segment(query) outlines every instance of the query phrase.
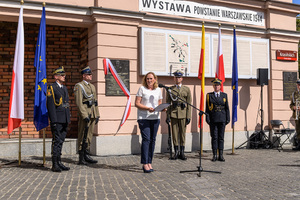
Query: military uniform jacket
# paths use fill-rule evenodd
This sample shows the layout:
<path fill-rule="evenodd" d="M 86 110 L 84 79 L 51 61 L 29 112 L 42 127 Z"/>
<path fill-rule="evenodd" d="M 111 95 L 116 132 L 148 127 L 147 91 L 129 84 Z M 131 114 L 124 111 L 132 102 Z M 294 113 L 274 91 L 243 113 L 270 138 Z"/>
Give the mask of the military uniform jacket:
<path fill-rule="evenodd" d="M 69 99 L 68 91 L 66 87 L 67 86 L 62 86 L 62 89 L 56 82 L 48 86 L 47 93 L 47 103 L 48 115 L 51 123 L 70 123 L 70 118 Z"/>
<path fill-rule="evenodd" d="M 183 119 L 185 118 L 190 119 L 191 117 L 191 107 L 178 98 L 177 101 L 173 101 L 168 92 L 167 91 L 166 97 L 167 95 L 166 101 L 167 103 L 171 103 L 172 105 L 168 107 L 167 114 L 168 116 L 172 118 Z M 191 94 L 190 90 L 187 86 L 183 86 L 183 84 L 180 89 L 176 87 L 176 85 L 172 86 L 171 89 L 175 91 L 171 91 L 172 95 L 173 93 L 173 98 L 177 99 L 176 98 L 176 94 L 177 95 L 182 99 L 188 103 L 191 104 Z"/>
<path fill-rule="evenodd" d="M 292 117 L 295 118 L 296 118 L 296 113 L 294 109 L 292 108 L 297 105 L 296 104 L 297 100 L 298 101 L 300 106 L 300 92 L 298 91 L 296 91 L 292 93 L 291 98 L 290 104 L 290 108 L 293 112 L 293 113 Z"/>
<path fill-rule="evenodd" d="M 208 124 L 212 123 L 216 123 L 220 122 L 228 124 L 230 121 L 230 116 L 228 103 L 227 94 L 222 92 L 220 92 L 220 97 L 216 97 L 214 92 L 210 92 L 212 93 L 208 93 L 206 99 L 206 110 L 205 112 L 209 115 L 207 116 L 206 117 L 206 121 Z"/>
<path fill-rule="evenodd" d="M 87 118 L 91 113 L 91 118 L 96 118 L 100 116 L 99 114 L 98 107 L 96 99 L 96 90 L 94 85 L 90 83 L 88 85 L 85 81 L 81 81 L 75 85 L 74 91 L 75 97 L 75 101 L 78 108 L 78 113 L 83 119 Z M 89 107 L 88 102 L 92 102 L 91 103 Z"/>

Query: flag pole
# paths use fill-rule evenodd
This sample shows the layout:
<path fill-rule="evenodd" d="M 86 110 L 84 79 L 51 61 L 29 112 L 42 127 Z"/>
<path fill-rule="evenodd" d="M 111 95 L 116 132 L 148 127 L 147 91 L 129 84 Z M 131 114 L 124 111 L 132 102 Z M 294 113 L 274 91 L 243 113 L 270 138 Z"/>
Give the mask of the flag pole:
<path fill-rule="evenodd" d="M 45 148 L 45 127 L 43 130 L 43 167 L 45 164 L 45 151 L 46 153 Z"/>
<path fill-rule="evenodd" d="M 232 139 L 232 154 L 236 154 L 234 152 L 234 132 L 235 134 L 234 124 L 233 126 Z"/>
<path fill-rule="evenodd" d="M 19 165 L 20 167 L 21 165 L 21 133 L 22 129 L 20 125 L 19 130 L 19 163 L 18 161 Z"/>

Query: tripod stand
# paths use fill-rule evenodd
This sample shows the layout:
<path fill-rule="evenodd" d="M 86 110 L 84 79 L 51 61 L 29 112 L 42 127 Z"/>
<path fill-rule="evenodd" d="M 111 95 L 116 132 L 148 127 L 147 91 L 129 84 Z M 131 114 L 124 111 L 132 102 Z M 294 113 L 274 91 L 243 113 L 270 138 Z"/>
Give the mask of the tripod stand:
<path fill-rule="evenodd" d="M 246 143 L 248 143 L 250 140 L 250 148 L 258 148 L 260 147 L 265 148 L 269 148 L 271 147 L 271 143 L 270 143 L 268 138 L 263 129 L 264 118 L 263 107 L 263 88 L 264 84 L 262 84 L 261 87 L 261 106 L 260 110 L 261 116 L 261 127 L 260 131 L 257 131 L 252 134 L 248 140 L 243 143 L 238 147 L 236 148 L 238 149 Z"/>
<path fill-rule="evenodd" d="M 200 123 L 202 123 L 202 114 L 206 115 L 208 114 L 204 112 L 192 105 L 180 97 L 178 92 L 174 90 L 169 87 L 167 87 L 161 84 L 159 84 L 159 87 L 164 87 L 169 95 L 173 95 L 175 94 L 174 93 L 178 93 L 174 95 L 177 96 L 175 98 L 180 100 L 190 106 L 198 111 L 199 111 Z M 207 171 L 203 170 L 202 165 L 201 167 L 202 162 L 201 164 L 202 157 L 201 153 L 202 145 L 201 136 L 201 132 L 199 136 L 200 140 L 200 145 L 199 162 L 199 166 L 197 166 L 197 170 L 181 171 L 180 172 L 180 173 L 191 172 L 198 172 L 198 176 L 201 177 L 201 173 L 202 171 L 205 172 L 220 173 L 222 172 L 211 171 Z M 173 94 L 172 92 L 173 91 Z"/>

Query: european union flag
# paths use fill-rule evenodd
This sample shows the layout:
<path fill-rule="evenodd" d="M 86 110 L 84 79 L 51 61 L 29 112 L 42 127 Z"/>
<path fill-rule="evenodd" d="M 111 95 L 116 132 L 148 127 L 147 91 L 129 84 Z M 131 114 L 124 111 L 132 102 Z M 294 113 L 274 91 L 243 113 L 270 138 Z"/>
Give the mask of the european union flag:
<path fill-rule="evenodd" d="M 232 88 L 233 92 L 232 109 L 232 126 L 233 128 L 234 124 L 237 120 L 237 115 L 238 97 L 238 71 L 237 54 L 236 36 L 236 32 L 234 28 L 233 35 L 233 57 L 232 74 Z"/>
<path fill-rule="evenodd" d="M 34 65 L 36 68 L 36 76 L 35 89 L 34 112 L 34 124 L 37 130 L 38 131 L 42 129 L 47 127 L 49 125 L 48 118 L 48 111 L 46 105 L 47 82 L 46 67 L 46 24 L 45 11 L 45 7 L 43 7 L 42 15 L 40 25 L 39 34 L 37 40 L 36 50 L 35 55 Z"/>

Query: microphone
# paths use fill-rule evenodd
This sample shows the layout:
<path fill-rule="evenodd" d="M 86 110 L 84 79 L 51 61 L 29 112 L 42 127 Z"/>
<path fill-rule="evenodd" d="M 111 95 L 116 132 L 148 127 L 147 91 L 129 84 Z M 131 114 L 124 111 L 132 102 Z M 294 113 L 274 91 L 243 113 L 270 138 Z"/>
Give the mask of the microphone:
<path fill-rule="evenodd" d="M 169 89 L 171 88 L 169 87 L 168 87 L 162 84 L 158 84 L 158 85 L 160 88 L 164 88 L 168 90 Z"/>

